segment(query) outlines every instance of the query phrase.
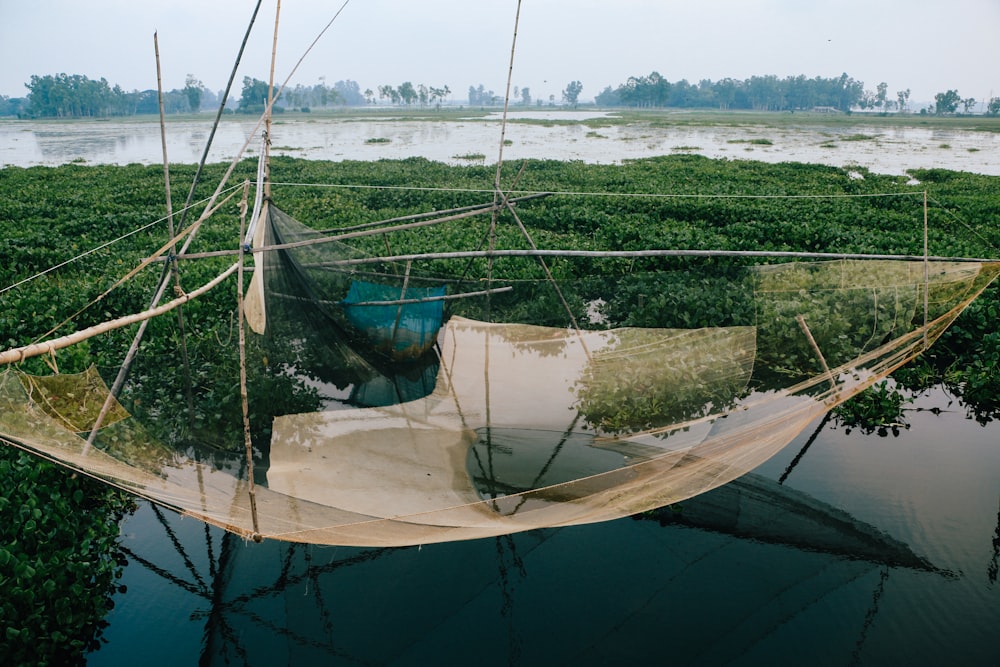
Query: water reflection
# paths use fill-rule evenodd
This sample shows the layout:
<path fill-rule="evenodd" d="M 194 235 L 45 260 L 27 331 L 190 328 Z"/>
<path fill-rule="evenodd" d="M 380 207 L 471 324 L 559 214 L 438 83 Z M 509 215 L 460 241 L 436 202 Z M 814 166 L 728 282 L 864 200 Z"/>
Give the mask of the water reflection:
<path fill-rule="evenodd" d="M 843 166 L 858 165 L 879 173 L 902 174 L 908 169 L 933 167 L 1000 175 L 1000 136 L 991 133 L 917 128 L 877 128 L 865 126 L 863 118 L 847 129 L 810 125 L 807 118 L 800 126 L 781 128 L 748 125 L 721 127 L 627 125 L 592 128 L 584 124 L 592 112 L 551 112 L 562 120 L 578 121 L 558 124 L 512 123 L 507 129 L 505 159 L 539 158 L 607 163 L 680 152 L 701 154 L 713 158 L 750 159 L 768 162 L 795 161 Z M 338 118 L 291 115 L 277 118 L 273 128 L 274 154 L 312 159 L 341 160 L 398 159 L 417 156 L 454 164 L 496 160 L 499 116 L 436 121 L 393 118 L 373 120 L 355 117 Z M 55 122 L 0 119 L 0 166 L 56 165 L 75 160 L 96 164 L 159 163 L 162 159 L 159 123 L 155 120 Z M 176 163 L 195 163 L 200 159 L 211 118 L 168 122 L 168 156 Z M 229 161 L 253 132 L 256 119 L 227 117 L 222 122 L 209 160 Z"/>
<path fill-rule="evenodd" d="M 700 589 L 716 599 L 711 583 L 718 561 L 764 553 L 766 560 L 741 563 L 741 576 L 722 583 L 728 603 L 710 634 L 727 641 L 689 641 L 671 650 L 688 659 L 729 660 L 755 648 L 761 632 L 779 632 L 799 615 L 833 603 L 844 589 L 881 590 L 890 574 L 901 568 L 936 576 L 949 576 L 905 545 L 840 510 L 760 476 L 752 475 L 676 507 L 614 523 L 612 529 L 551 531 L 419 549 L 335 549 L 271 542 L 256 546 L 215 530 L 183 539 L 177 531 L 178 520 L 145 506 L 147 524 L 153 516 L 163 537 L 156 544 L 128 548 L 133 569 L 139 566 L 160 579 L 158 600 L 183 598 L 190 623 L 204 627 L 198 664 L 305 664 L 333 660 L 349 664 L 424 664 L 485 654 L 482 664 L 533 663 L 541 659 L 587 664 L 602 662 L 610 646 L 630 645 L 635 658 L 643 655 L 669 615 L 678 615 L 667 623 L 687 628 L 691 612 L 705 608 L 692 594 Z M 566 599 L 548 599 L 553 577 L 561 589 L 572 578 L 587 584 L 575 602 L 601 601 L 593 613 L 570 614 L 539 623 L 546 607 L 569 612 Z M 547 656 L 539 654 L 538 635 L 553 637 L 577 632 L 576 641 Z M 877 595 L 869 609 L 851 609 L 862 644 L 868 615 L 876 614 Z M 629 559 L 608 567 L 621 551 L 630 553 Z M 112 639 L 112 648 L 125 649 Z"/>
<path fill-rule="evenodd" d="M 772 461 L 739 481 L 662 511 L 602 524 L 531 532 L 509 537 L 398 549 L 329 548 L 273 542 L 258 545 L 145 506 L 124 525 L 124 542 L 133 554 L 105 636 L 111 642 L 88 657 L 88 665 L 132 665 L 140 654 L 146 664 L 505 664 L 659 664 L 667 659 L 684 664 L 790 664 L 806 659 L 815 664 L 945 664 L 961 653 L 964 664 L 992 664 L 1000 605 L 996 577 L 1000 538 L 996 480 L 1000 465 L 995 433 L 968 420 L 940 389 L 919 398 L 908 420 L 912 427 L 891 438 L 845 432 L 832 421 L 818 423 Z"/>

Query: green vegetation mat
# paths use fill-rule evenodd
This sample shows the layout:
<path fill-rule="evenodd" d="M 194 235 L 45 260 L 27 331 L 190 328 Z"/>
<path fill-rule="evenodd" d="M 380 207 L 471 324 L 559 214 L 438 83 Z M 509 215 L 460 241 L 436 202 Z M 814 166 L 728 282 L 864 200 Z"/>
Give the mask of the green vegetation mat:
<path fill-rule="evenodd" d="M 555 193 L 517 205 L 518 214 L 539 247 L 596 250 L 670 249 L 799 251 L 922 255 L 924 244 L 924 197 L 926 191 L 929 252 L 933 255 L 1000 258 L 1000 178 L 934 169 L 912 171 L 909 178 L 807 164 L 713 160 L 697 156 L 676 155 L 608 165 L 533 160 L 505 165 L 500 182 L 516 194 Z M 0 349 L 22 345 L 58 325 L 106 290 L 168 239 L 161 166 L 89 166 L 0 168 Z M 127 508 L 127 499 L 8 449 L 1 450 L 0 469 L 0 584 L 7 593 L 0 618 L 6 632 L 0 656 L 18 662 L 33 649 L 67 665 L 93 645 L 121 563 L 110 526 Z M 318 229 L 331 229 L 491 201 L 495 166 L 449 166 L 423 159 L 371 162 L 319 162 L 276 157 L 272 162 L 274 198 L 287 213 Z M 894 376 L 897 385 L 914 390 L 942 382 L 964 401 L 971 416 L 985 424 L 1000 415 L 1000 335 L 995 328 L 1000 299 L 995 285 L 970 307 L 926 355 Z M 78 329 L 146 308 L 160 271 L 151 268 L 107 295 L 72 324 Z M 393 253 L 432 252 L 477 245 L 481 226 L 448 224 L 392 235 Z M 78 371 L 95 359 L 104 376 L 115 369 L 133 333 L 126 329 L 58 355 L 59 370 Z M 233 337 L 235 293 L 218 289 L 184 308 L 194 326 L 211 326 L 220 342 Z M 690 257 L 565 264 L 553 260 L 552 271 L 562 278 L 599 277 L 602 271 L 683 269 Z M 862 402 L 848 403 L 841 418 L 850 425 L 887 423 L 886 410 L 897 415 L 904 400 L 881 384 Z M 190 252 L 237 248 L 240 224 L 234 201 L 205 225 Z M 175 225 L 192 223 L 205 205 L 195 204 L 182 224 L 182 209 L 195 170 L 192 165 L 171 166 Z M 184 284 L 195 288 L 233 260 L 227 257 L 182 263 Z M 178 341 L 156 335 L 155 324 L 145 343 L 153 360 L 173 356 Z M 225 167 L 211 164 L 194 199 L 204 202 Z M 254 178 L 255 163 L 238 164 L 232 183 Z M 195 382 L 211 382 L 213 363 L 194 365 Z M 501 242 L 524 243 L 515 225 L 501 229 Z M 385 252 L 384 238 L 357 240 L 357 246 Z M 219 411 L 235 410 L 234 393 L 219 394 Z M 697 259 L 720 267 L 752 260 Z M 218 359 L 215 349 L 191 352 L 194 359 Z M 80 584 L 82 563 L 95 578 Z M 138 367 L 139 380 L 157 369 Z M 37 359 L 24 370 L 46 370 Z M 711 122 L 711 114 L 700 114 L 695 122 Z M 56 266 L 60 268 L 29 281 L 25 280 Z M 38 549 L 40 541 L 63 546 Z"/>

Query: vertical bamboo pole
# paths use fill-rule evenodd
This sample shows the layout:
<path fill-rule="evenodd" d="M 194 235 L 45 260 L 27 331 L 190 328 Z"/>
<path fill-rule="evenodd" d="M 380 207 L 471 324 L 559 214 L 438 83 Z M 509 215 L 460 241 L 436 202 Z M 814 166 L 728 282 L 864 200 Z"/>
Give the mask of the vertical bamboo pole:
<path fill-rule="evenodd" d="M 923 348 L 926 352 L 929 346 L 928 332 L 929 310 L 929 258 L 928 221 L 928 195 L 927 190 L 924 190 L 923 197 L 923 245 L 924 297 L 923 302 L 924 316 L 923 329 L 924 327 L 923 342 Z"/>
<path fill-rule="evenodd" d="M 135 358 L 149 322 L 147 318 L 141 322 L 108 395 L 90 431 L 83 453 L 86 454 L 95 441 L 98 433 L 117 398 L 120 394 Z M 158 305 L 164 294 L 168 285 L 171 271 L 169 263 L 165 266 L 156 290 L 150 304 L 150 310 Z M 158 87 L 160 91 L 160 106 L 162 115 L 162 88 L 160 84 L 158 42 L 156 33 L 154 33 L 154 46 L 156 55 L 158 78 Z"/>
<path fill-rule="evenodd" d="M 168 233 L 172 240 L 175 236 L 168 155 L 166 139 L 165 118 L 160 55 L 158 44 L 158 33 L 154 31 L 154 46 L 157 74 L 157 84 L 162 156 L 163 164 Z M 178 332 L 180 337 L 182 362 L 185 379 L 185 390 L 187 403 L 189 423 L 193 423 L 194 415 L 193 393 L 188 352 L 186 345 L 185 324 L 182 306 L 177 310 L 178 326 Z M 169 268 L 174 280 L 174 288 L 176 293 L 182 293 L 180 281 L 178 263 L 176 257 L 176 244 L 171 243 Z"/>
<path fill-rule="evenodd" d="M 265 116 L 265 122 L 264 163 L 265 167 L 264 180 L 264 194 L 266 198 L 270 198 L 271 194 L 270 176 L 269 169 L 269 158 L 271 143 L 271 117 L 274 101 L 273 97 L 274 87 L 274 76 L 281 4 L 280 0 L 277 0 L 276 5 L 274 29 L 272 45 L 272 53 L 268 85 L 268 93 L 267 110 Z"/>
<path fill-rule="evenodd" d="M 253 529 L 252 539 L 256 542 L 262 542 L 256 504 L 252 440 L 249 418 L 249 403 L 247 383 L 246 360 L 246 338 L 244 324 L 245 315 L 243 291 L 245 251 L 244 245 L 240 242 L 239 259 L 237 272 L 238 328 L 238 334 L 241 402 L 247 470 L 248 493 Z M 249 181 L 245 181 L 243 198 L 240 207 L 240 237 L 242 240 L 246 227 L 246 215 L 248 204 Z"/>

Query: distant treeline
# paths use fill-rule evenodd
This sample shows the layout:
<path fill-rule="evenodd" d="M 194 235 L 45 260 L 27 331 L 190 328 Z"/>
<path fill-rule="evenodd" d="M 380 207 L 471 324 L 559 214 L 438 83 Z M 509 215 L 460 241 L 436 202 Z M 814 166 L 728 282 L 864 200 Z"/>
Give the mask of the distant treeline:
<path fill-rule="evenodd" d="M 609 86 L 595 97 L 596 105 L 604 107 L 626 106 L 637 107 L 716 108 L 726 110 L 793 111 L 799 110 L 830 109 L 845 112 L 855 109 L 878 111 L 909 111 L 910 88 L 891 94 L 885 82 L 879 83 L 874 91 L 864 88 L 864 83 L 844 74 L 834 78 L 791 76 L 781 79 L 773 75 L 752 77 L 743 81 L 729 78 L 718 81 L 704 80 L 695 85 L 683 80 L 671 83 L 655 71 L 647 76 L 629 78 L 627 82 L 613 89 Z M 921 113 L 952 114 L 962 107 L 965 114 L 977 106 L 977 99 L 961 97 L 956 89 L 936 94 L 934 105 L 920 110 Z M 984 102 L 987 115 L 1000 114 L 1000 98 L 994 97 Z"/>
<path fill-rule="evenodd" d="M 596 96 L 595 101 L 600 106 L 707 108 L 777 111 L 812 109 L 818 107 L 847 111 L 867 101 L 863 83 L 844 74 L 835 78 L 816 77 L 809 80 L 803 75 L 781 79 L 773 75 L 752 77 L 743 81 L 729 78 L 714 82 L 706 79 L 694 85 L 685 80 L 670 82 L 654 71 L 648 76 L 630 77 L 626 82 L 613 89 L 609 86 Z M 910 91 L 901 91 L 895 99 L 888 99 L 886 87 L 880 87 L 881 95 L 878 99 L 871 95 L 872 106 L 887 109 L 898 102 L 899 108 L 905 108 Z"/>
<path fill-rule="evenodd" d="M 123 116 L 142 114 L 156 114 L 160 110 L 157 90 L 125 91 L 119 85 L 111 86 L 106 79 L 94 80 L 80 74 L 70 75 L 62 73 L 57 75 L 33 76 L 26 86 L 29 92 L 26 98 L 11 98 L 0 97 L 0 115 L 16 115 L 23 118 L 77 118 Z M 219 97 L 203 87 L 201 83 L 189 76 L 186 88 L 164 92 L 164 109 L 166 113 L 179 113 L 200 109 L 203 103 L 215 106 Z"/>
<path fill-rule="evenodd" d="M 23 118 L 80 118 L 126 116 L 159 113 L 159 96 L 157 90 L 125 91 L 119 85 L 111 86 L 106 79 L 94 80 L 82 75 L 55 74 L 42 76 L 34 75 L 26 86 L 29 92 L 25 98 L 11 98 L 0 95 L 0 116 L 17 116 Z M 280 108 L 291 106 L 304 109 L 337 105 L 363 105 L 369 102 L 360 91 L 357 83 L 352 81 L 339 81 L 331 87 L 321 83 L 314 86 L 299 86 L 286 90 L 276 104 Z M 188 75 L 185 87 L 163 92 L 164 112 L 168 114 L 185 113 L 217 108 L 223 91 L 213 92 L 192 76 Z M 246 76 L 239 100 L 231 96 L 227 103 L 229 109 L 239 112 L 260 112 L 267 101 L 267 83 Z"/>
<path fill-rule="evenodd" d="M 707 79 L 694 84 L 683 79 L 672 83 L 655 71 L 646 76 L 633 76 L 613 89 L 610 85 L 594 97 L 599 107 L 664 108 L 688 108 L 767 111 L 834 110 L 909 111 L 909 88 L 890 95 L 887 83 L 879 83 L 874 91 L 864 89 L 864 83 L 844 74 L 834 78 L 791 76 L 781 79 L 774 75 L 756 76 L 743 80 L 728 78 L 713 82 Z M 16 116 L 24 118 L 101 117 L 159 113 L 159 102 L 156 90 L 128 92 L 102 78 L 96 81 L 81 75 L 32 75 L 26 99 L 0 96 L 0 116 Z M 384 85 L 363 90 L 356 81 L 342 80 L 329 87 L 322 80 L 314 86 L 297 85 L 282 92 L 275 103 L 276 109 L 306 111 L 337 106 L 363 106 L 381 103 L 425 107 L 446 104 L 452 89 L 405 82 L 398 86 Z M 223 91 L 215 94 L 189 74 L 184 88 L 163 93 L 164 113 L 184 113 L 217 108 Z M 234 112 L 260 113 L 268 99 L 268 83 L 245 76 L 239 101 L 231 97 L 226 104 Z M 936 94 L 934 103 L 920 113 L 953 114 L 962 106 L 966 114 L 976 107 L 977 99 L 961 97 L 955 89 Z M 481 85 L 469 87 L 467 103 L 471 106 L 498 106 L 504 100 Z M 579 81 L 571 81 L 562 93 L 562 103 L 575 107 L 583 87 Z M 525 106 L 533 104 L 529 88 L 514 88 L 512 103 Z M 984 101 L 986 114 L 1000 114 L 1000 97 Z M 550 96 L 547 104 L 555 105 L 555 96 Z M 546 102 L 540 99 L 533 101 L 540 106 Z"/>

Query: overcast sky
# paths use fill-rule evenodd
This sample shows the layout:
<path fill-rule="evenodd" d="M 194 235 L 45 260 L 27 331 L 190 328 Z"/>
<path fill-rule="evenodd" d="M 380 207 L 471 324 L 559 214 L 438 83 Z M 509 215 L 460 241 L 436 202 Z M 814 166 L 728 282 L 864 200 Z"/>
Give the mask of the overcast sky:
<path fill-rule="evenodd" d="M 884 80 L 893 99 L 897 90 L 911 88 L 911 106 L 949 89 L 979 100 L 1000 95 L 1000 0 L 522 0 L 512 85 L 529 88 L 533 99 L 561 98 L 561 91 L 574 79 L 583 83 L 580 101 L 588 101 L 605 88 L 656 71 L 670 81 L 732 78 L 745 79 L 755 75 L 838 77 L 843 71 L 872 90 Z M 182 88 L 189 73 L 216 92 L 223 89 L 256 0 L 0 0 L 0 94 L 23 98 L 32 74 L 80 74 L 131 90 L 156 89 L 153 33 L 158 31 L 164 89 Z M 506 85 L 517 0 L 350 0 L 291 81 L 292 85 L 355 80 L 363 90 L 408 82 L 452 89 L 452 100 L 464 99 L 471 84 L 502 94 Z M 334 17 L 344 0 L 284 0 L 281 10 L 276 80 L 280 83 L 321 29 Z M 238 97 L 243 75 L 267 80 L 273 32 L 274 0 L 265 0 L 234 91 Z"/>

